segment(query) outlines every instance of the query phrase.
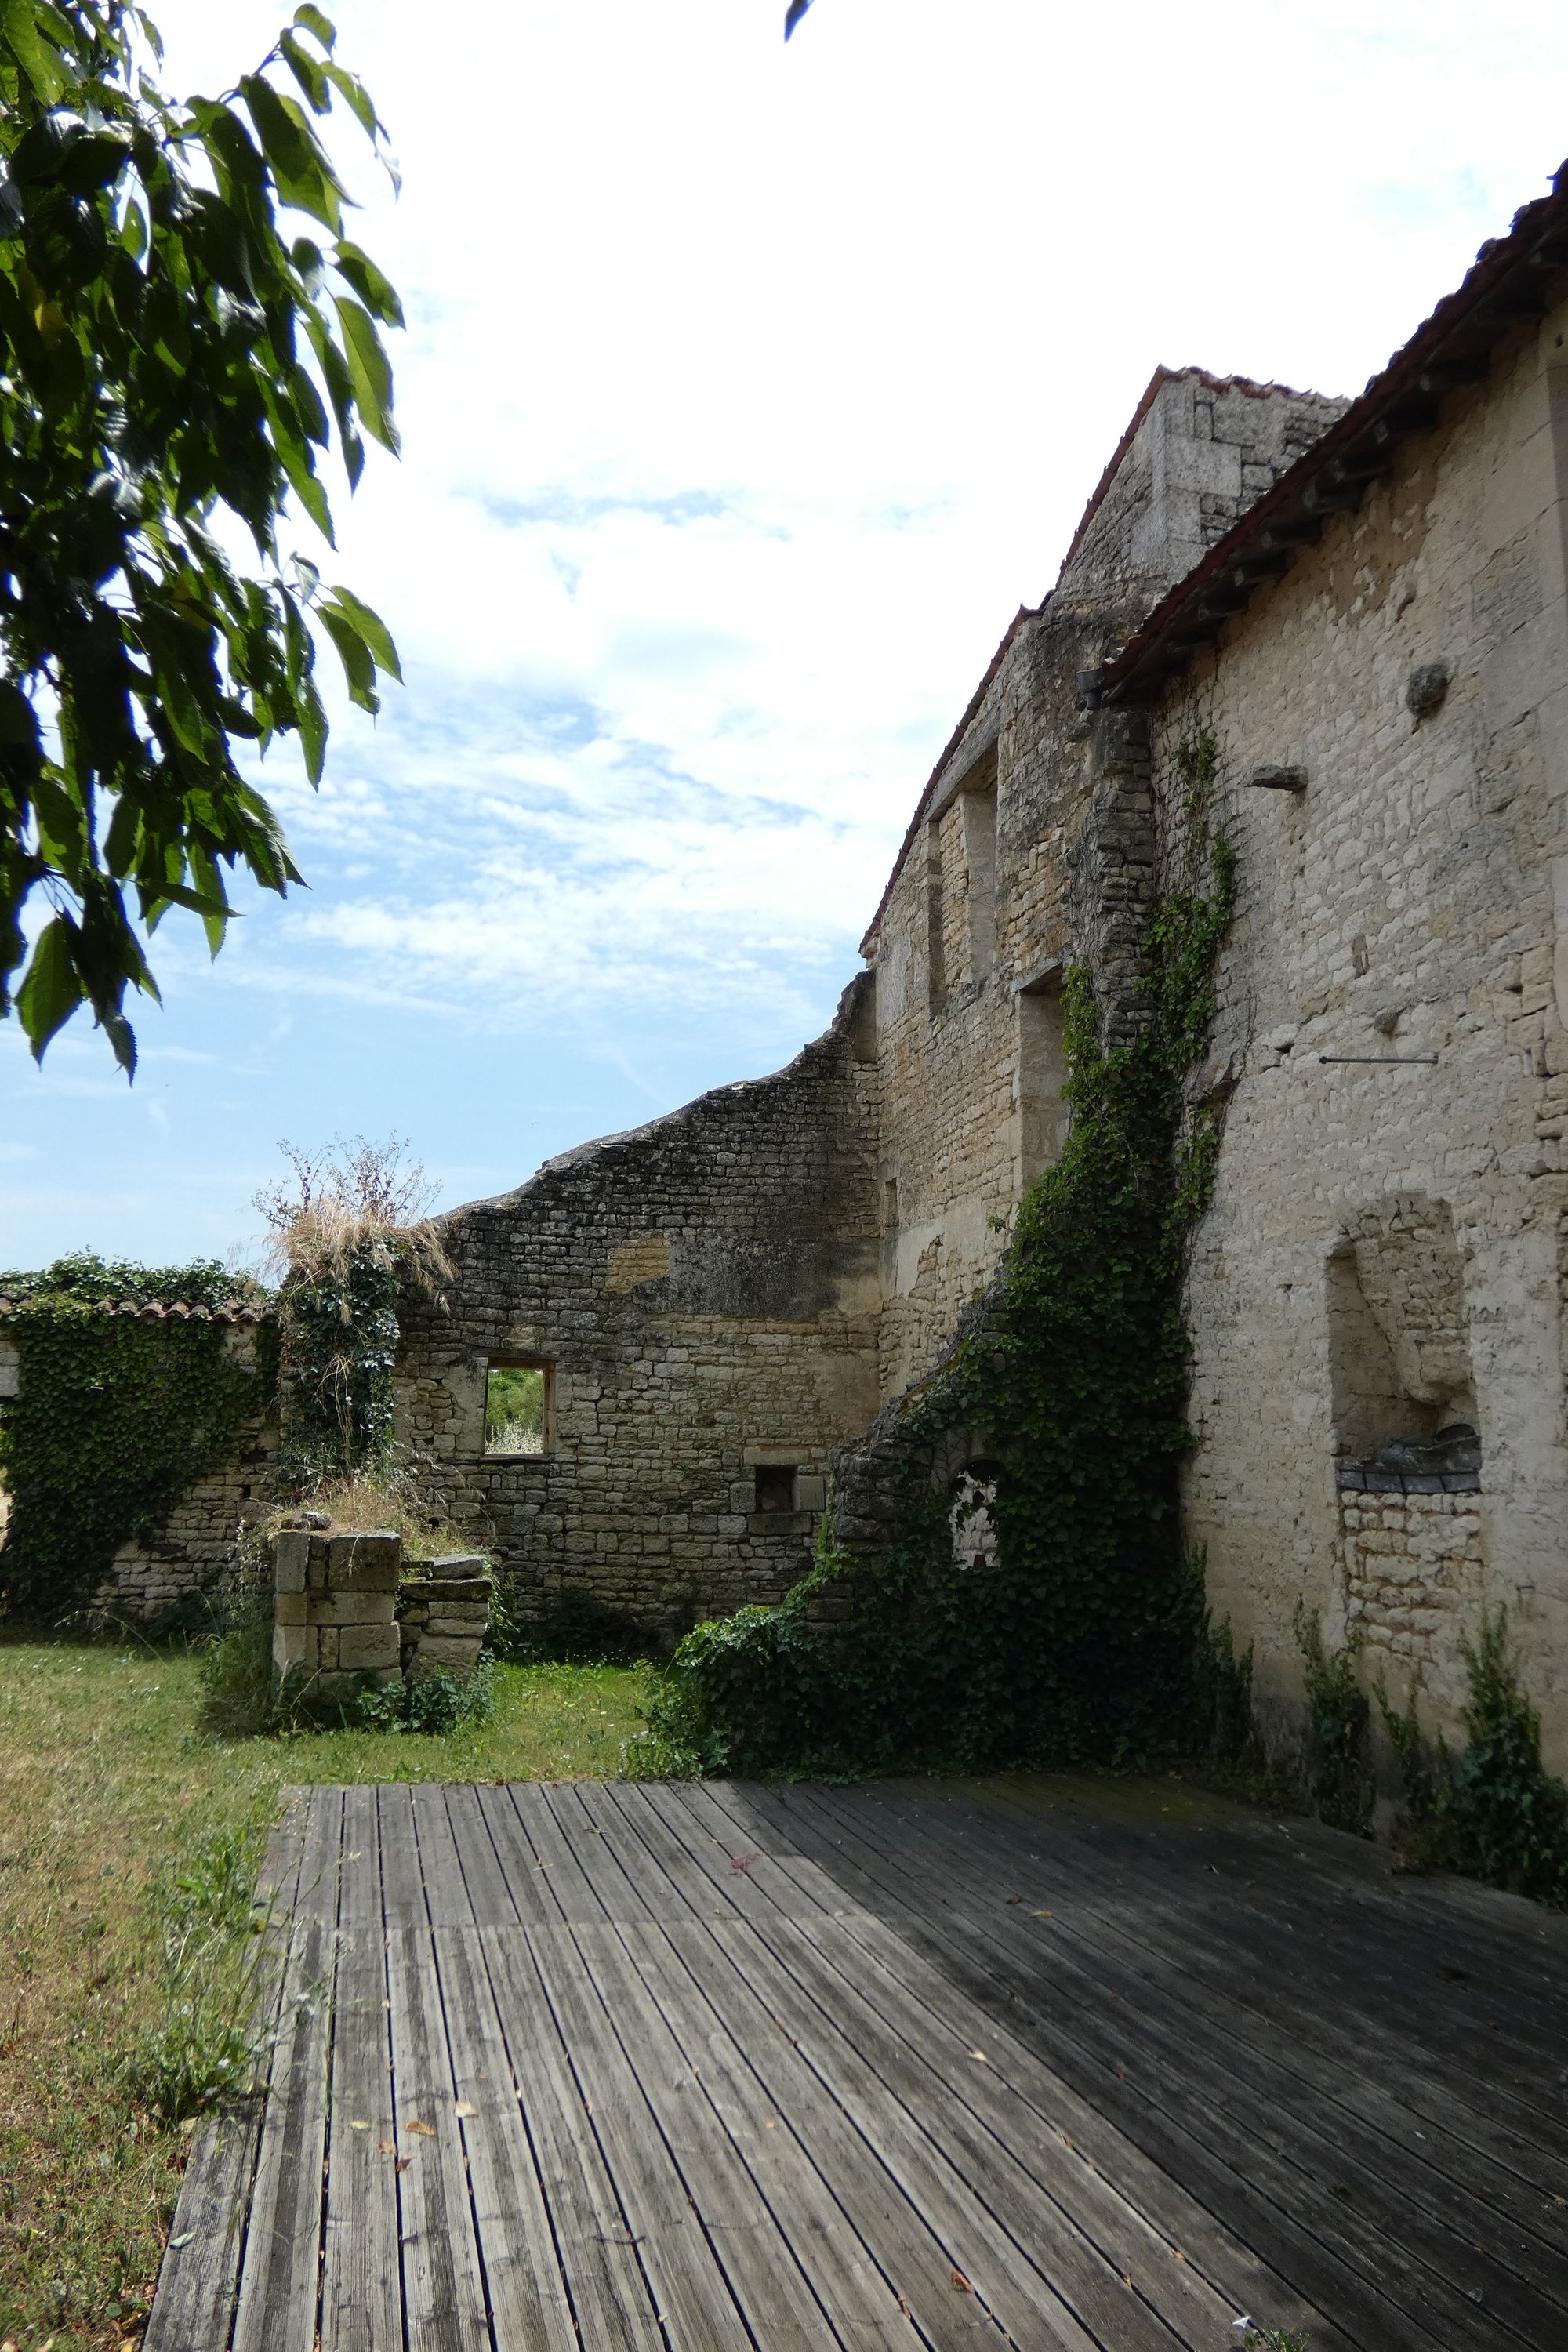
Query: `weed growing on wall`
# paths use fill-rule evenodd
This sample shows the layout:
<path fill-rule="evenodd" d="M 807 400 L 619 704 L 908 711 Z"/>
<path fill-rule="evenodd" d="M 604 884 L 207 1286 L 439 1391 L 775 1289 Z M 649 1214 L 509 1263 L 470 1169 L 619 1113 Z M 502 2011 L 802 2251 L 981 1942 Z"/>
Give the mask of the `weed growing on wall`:
<path fill-rule="evenodd" d="M 1310 1747 L 1309 1780 L 1314 1808 L 1326 1825 L 1363 1836 L 1370 1834 L 1375 1798 L 1371 1747 L 1371 1706 L 1356 1678 L 1357 1643 L 1353 1637 L 1336 1652 L 1324 1645 L 1319 1614 L 1298 1603 L 1294 1626 L 1303 1658 Z"/>
<path fill-rule="evenodd" d="M 811 1573 L 783 1602 L 697 1628 L 680 1645 L 655 1701 L 639 1769 L 722 1770 L 1149 1759 L 1210 1745 L 1236 1719 L 1241 1664 L 1216 1642 L 1178 1534 L 1175 1472 L 1191 1442 L 1185 1413 L 1189 1352 L 1180 1297 L 1184 1244 L 1212 1190 L 1218 1127 L 1204 1115 L 1184 1131 L 1182 1082 L 1205 1048 L 1214 1013 L 1214 968 L 1235 900 L 1234 858 L 1207 819 L 1216 748 L 1204 733 L 1178 759 L 1187 873 L 1148 923 L 1139 1024 L 1131 1043 L 1108 1046 L 1088 970 L 1072 970 L 1063 988 L 1071 1126 L 1061 1157 L 1025 1195 L 1005 1266 L 943 1366 L 878 1424 L 881 1486 L 871 1507 L 889 1532 L 871 1558 L 825 1535 Z M 994 1555 L 967 1563 L 953 1557 L 953 1475 L 980 1458 L 995 1466 Z"/>
<path fill-rule="evenodd" d="M 281 1276 L 281 1441 L 279 1477 L 300 1489 L 374 1470 L 388 1462 L 393 1440 L 393 1375 L 399 1334 L 396 1307 L 405 1283 L 431 1285 L 450 1268 L 424 1213 L 432 1195 L 421 1165 L 405 1162 L 402 1140 L 395 1136 L 382 1144 L 357 1139 L 313 1153 L 282 1143 L 292 1177 L 257 1194 L 255 1202 L 272 1229 L 271 1256 Z"/>
<path fill-rule="evenodd" d="M 1468 1743 L 1457 1759 L 1443 1740 L 1428 1744 L 1417 1727 L 1414 1687 L 1402 1712 L 1394 1710 L 1380 1675 L 1375 1696 L 1400 1768 L 1406 1816 L 1400 1841 L 1413 1867 L 1450 1870 L 1568 1910 L 1568 1786 L 1545 1771 L 1540 1753 L 1540 1720 L 1520 1684 L 1509 1645 L 1506 1612 L 1483 1612 L 1479 1640 L 1463 1643 L 1470 1696 L 1464 1715 Z"/>
<path fill-rule="evenodd" d="M 20 1358 L 19 1393 L 0 1416 L 0 1471 L 12 1499 L 12 1517 L 0 1563 L 0 1581 L 8 1606 L 16 1615 L 58 1617 L 78 1607 L 101 1580 L 123 1541 L 150 1534 L 177 1499 L 229 1455 L 243 1424 L 264 1409 L 268 1397 L 265 1362 L 251 1369 L 227 1351 L 224 1326 L 173 1317 L 156 1320 L 105 1311 L 110 1303 L 175 1301 L 213 1308 L 238 1299 L 262 1309 L 268 1295 L 214 1262 L 151 1269 L 84 1254 L 59 1260 L 39 1274 L 0 1274 L 0 1291 L 16 1302 L 3 1327 Z"/>

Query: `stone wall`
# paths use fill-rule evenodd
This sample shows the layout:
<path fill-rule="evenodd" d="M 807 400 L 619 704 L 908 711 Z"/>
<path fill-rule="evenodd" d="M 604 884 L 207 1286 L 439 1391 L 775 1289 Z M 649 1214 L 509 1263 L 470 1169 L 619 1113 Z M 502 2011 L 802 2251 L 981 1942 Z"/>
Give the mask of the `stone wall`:
<path fill-rule="evenodd" d="M 1218 809 L 1239 853 L 1239 910 L 1221 967 L 1222 1014 L 1204 1088 L 1229 1099 L 1215 1202 L 1198 1237 L 1190 1276 L 1197 1447 L 1187 1485 L 1190 1533 L 1207 1547 L 1214 1598 L 1257 1649 L 1259 1694 L 1289 1706 L 1300 1684 L 1290 1612 L 1303 1595 L 1335 1638 L 1352 1622 L 1429 1696 L 1436 1720 L 1454 1727 L 1462 1684 L 1458 1643 L 1484 1600 L 1508 1604 L 1557 1767 L 1568 1762 L 1568 1461 L 1563 1418 L 1560 1239 L 1568 1180 L 1563 1115 L 1568 1043 L 1553 885 L 1564 873 L 1568 755 L 1560 718 L 1568 675 L 1563 497 L 1568 468 L 1568 308 L 1507 341 L 1482 385 L 1449 397 L 1437 428 L 1408 443 L 1356 511 L 1337 517 L 1164 697 L 1152 717 L 1163 797 L 1168 803 L 1175 744 L 1201 723 L 1221 747 Z M 1427 1438 L 1443 1420 L 1479 1429 L 1479 1494 L 1354 1496 L 1335 1471 L 1393 1437 Z M 1285 765 L 1305 771 L 1300 793 L 1252 788 L 1255 770 Z M 1450 683 L 1435 708 L 1411 683 L 1440 664 Z"/>
<path fill-rule="evenodd" d="M 1110 1042 L 1123 1042 L 1132 1018 L 1158 853 L 1147 738 L 1141 713 L 1093 712 L 1091 678 L 1107 648 L 1123 641 L 1230 519 L 1257 498 L 1343 409 L 1344 403 L 1187 372 L 1157 374 L 1079 530 L 1055 591 L 1038 611 L 1019 614 L 923 799 L 863 950 L 874 970 L 882 1109 L 880 1161 L 885 1297 L 879 1336 L 881 1397 L 893 1398 L 935 1362 L 966 1304 L 997 1267 L 1022 1189 L 1061 1148 L 1060 979 L 1068 962 L 1087 961 L 1108 1013 Z"/>
<path fill-rule="evenodd" d="M 721 1089 L 666 1118 L 552 1160 L 521 1191 L 452 1213 L 440 1227 L 457 1272 L 441 1304 L 408 1302 L 398 1372 L 398 1436 L 414 1455 L 429 1502 L 497 1556 L 515 1609 L 526 1616 L 585 1600 L 667 1641 L 703 1616 L 781 1595 L 806 1566 L 832 1446 L 865 1426 L 877 1411 L 876 1310 L 879 1298 L 875 1068 L 867 981 L 849 990 L 832 1029 L 775 1077 Z M 487 1367 L 519 1357 L 544 1365 L 552 1389 L 544 1451 L 503 1458 L 484 1451 Z"/>
<path fill-rule="evenodd" d="M 115 1617 L 149 1618 L 190 1592 L 218 1589 L 233 1564 L 239 1538 L 260 1523 L 273 1498 L 271 1468 L 279 1440 L 276 1420 L 269 1417 L 247 1423 L 229 1458 L 187 1492 L 149 1538 L 128 1540 L 116 1553 L 110 1573 L 93 1596 L 91 1609 Z"/>
<path fill-rule="evenodd" d="M 1333 446 L 1377 446 L 1352 476 L 1296 466 L 1346 404 L 1187 372 L 1157 374 L 1094 497 L 1052 595 L 1016 618 L 922 794 L 863 950 L 869 968 L 830 1032 L 785 1072 L 552 1163 L 521 1191 L 444 1221 L 458 1273 L 447 1310 L 413 1313 L 401 1369 L 401 1428 L 440 1507 L 500 1552 L 524 1610 L 585 1594 L 671 1634 L 695 1615 L 778 1594 L 800 1570 L 835 1447 L 842 1530 L 874 1551 L 900 1441 L 898 1404 L 978 1313 L 1023 1188 L 1062 1148 L 1062 976 L 1087 965 L 1110 1044 L 1134 1032 L 1149 909 L 1184 877 L 1180 751 L 1207 730 L 1220 754 L 1212 805 L 1237 851 L 1240 899 L 1219 972 L 1220 1018 L 1190 1099 L 1225 1119 L 1216 1189 L 1189 1265 L 1195 1447 L 1185 1490 L 1187 1535 L 1207 1548 L 1214 1602 L 1255 1649 L 1261 1706 L 1300 1724 L 1299 1601 L 1319 1608 L 1331 1642 L 1352 1624 L 1447 1729 L 1458 1722 L 1460 1638 L 1488 1600 L 1511 1609 L 1557 1764 L 1568 1762 L 1568 1444 L 1563 1411 L 1568 1235 L 1568 307 L 1526 328 L 1483 287 L 1468 356 L 1410 386 L 1401 411 L 1358 411 Z M 527 1460 L 484 1454 L 485 1368 L 510 1353 L 552 1369 L 552 1439 Z M 1202 566 L 1173 685 L 1128 686 L 1149 635 L 1189 609 L 1166 593 Z M 1274 521 L 1240 561 L 1224 535 L 1267 493 Z M 955 1431 L 931 1476 L 963 1481 L 967 1437 Z"/>

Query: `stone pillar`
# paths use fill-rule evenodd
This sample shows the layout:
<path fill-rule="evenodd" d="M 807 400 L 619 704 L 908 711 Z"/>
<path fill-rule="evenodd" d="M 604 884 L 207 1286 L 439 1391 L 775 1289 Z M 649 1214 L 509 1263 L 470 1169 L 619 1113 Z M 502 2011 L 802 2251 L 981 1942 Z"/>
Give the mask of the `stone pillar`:
<path fill-rule="evenodd" d="M 397 1605 L 403 1675 L 416 1681 L 441 1670 L 466 1683 L 475 1671 L 489 1627 L 492 1581 L 485 1554 L 447 1555 L 432 1563 L 430 1572 L 405 1583 Z"/>
<path fill-rule="evenodd" d="M 275 1591 L 274 1673 L 309 1704 L 348 1698 L 367 1681 L 382 1685 L 401 1680 L 400 1642 L 395 1617 L 402 1554 L 402 1539 L 394 1532 L 345 1533 L 288 1528 L 272 1538 Z"/>

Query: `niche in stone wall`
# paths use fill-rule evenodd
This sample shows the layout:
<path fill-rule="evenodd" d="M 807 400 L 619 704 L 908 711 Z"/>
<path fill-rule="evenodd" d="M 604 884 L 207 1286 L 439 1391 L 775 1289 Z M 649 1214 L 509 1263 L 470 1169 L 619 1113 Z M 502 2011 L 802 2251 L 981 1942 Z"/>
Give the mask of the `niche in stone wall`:
<path fill-rule="evenodd" d="M 994 967 L 996 940 L 996 838 L 997 818 L 996 759 L 994 750 L 965 782 L 959 799 L 964 872 L 964 935 L 965 979 L 976 982 L 989 975 Z"/>
<path fill-rule="evenodd" d="M 1460 1255 L 1447 1204 L 1423 1195 L 1397 1195 L 1358 1213 L 1330 1255 L 1327 1269 L 1327 1304 L 1335 1452 L 1343 1460 L 1441 1473 L 1450 1454 L 1479 1468 L 1476 1402 Z"/>
<path fill-rule="evenodd" d="M 1043 1170 L 1059 1160 L 1068 1132 L 1069 1111 L 1062 1092 L 1068 1077 L 1060 966 L 1016 992 L 1016 1085 L 1018 1169 L 1017 1188 L 1020 1194 Z"/>

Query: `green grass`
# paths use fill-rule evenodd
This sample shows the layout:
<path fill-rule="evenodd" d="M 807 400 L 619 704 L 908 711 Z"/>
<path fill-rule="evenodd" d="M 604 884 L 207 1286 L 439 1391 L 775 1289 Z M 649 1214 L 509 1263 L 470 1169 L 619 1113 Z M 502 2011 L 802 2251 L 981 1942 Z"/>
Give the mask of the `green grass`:
<path fill-rule="evenodd" d="M 0 1641 L 0 2323 L 20 2352 L 100 2352 L 137 2341 L 203 2093 L 246 2072 L 244 2044 L 224 2041 L 251 1943 L 245 1937 L 251 1872 L 283 1785 L 304 1782 L 605 1777 L 617 1770 L 621 1745 L 643 1719 L 637 1673 L 606 1666 L 500 1666 L 493 1712 L 443 1737 L 342 1730 L 267 1738 L 215 1739 L 198 1731 L 203 1696 L 195 1662 L 184 1654 Z"/>

